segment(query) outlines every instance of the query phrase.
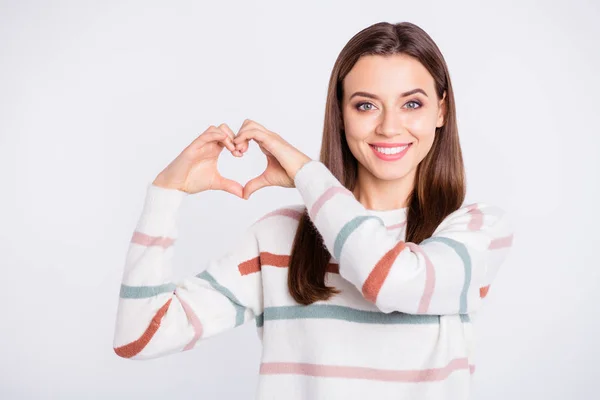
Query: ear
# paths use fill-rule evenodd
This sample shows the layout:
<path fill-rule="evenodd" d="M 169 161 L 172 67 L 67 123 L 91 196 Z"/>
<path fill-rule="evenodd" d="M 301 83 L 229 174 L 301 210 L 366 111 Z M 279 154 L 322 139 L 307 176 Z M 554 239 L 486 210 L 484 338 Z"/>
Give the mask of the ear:
<path fill-rule="evenodd" d="M 446 112 L 447 112 L 446 91 L 444 91 L 443 96 L 439 103 L 438 108 L 439 109 L 438 113 L 438 117 L 436 125 L 436 127 L 441 127 L 443 126 L 445 122 Z"/>

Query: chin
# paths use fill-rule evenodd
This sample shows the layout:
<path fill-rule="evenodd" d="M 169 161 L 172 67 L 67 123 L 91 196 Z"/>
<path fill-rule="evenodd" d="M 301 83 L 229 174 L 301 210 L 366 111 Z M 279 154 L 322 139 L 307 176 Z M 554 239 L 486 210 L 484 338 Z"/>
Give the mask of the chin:
<path fill-rule="evenodd" d="M 388 181 L 399 180 L 407 176 L 408 172 L 404 167 L 380 165 L 374 168 L 368 168 L 371 174 L 378 179 Z"/>
<path fill-rule="evenodd" d="M 401 172 L 390 171 L 385 173 L 374 174 L 374 176 L 381 180 L 392 181 L 400 180 L 404 178 L 407 174 L 403 172 Z"/>

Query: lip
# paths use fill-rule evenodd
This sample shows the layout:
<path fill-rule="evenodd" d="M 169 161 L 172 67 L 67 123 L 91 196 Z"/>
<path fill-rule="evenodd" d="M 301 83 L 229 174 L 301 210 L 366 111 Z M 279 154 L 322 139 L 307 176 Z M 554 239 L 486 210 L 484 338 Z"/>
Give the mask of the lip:
<path fill-rule="evenodd" d="M 384 146 L 380 146 L 379 144 L 375 145 L 370 145 L 371 148 L 376 156 L 381 159 L 385 161 L 396 161 L 401 159 L 407 152 L 411 147 L 412 143 L 409 143 L 407 147 L 403 150 L 400 152 L 396 154 L 389 154 L 389 155 L 378 152 L 375 148 L 376 147 L 398 147 L 403 145 L 395 144 L 391 146 L 390 145 Z"/>
<path fill-rule="evenodd" d="M 383 147 L 388 148 L 399 147 L 412 144 L 412 142 L 407 142 L 409 143 L 370 143 L 370 146 Z"/>

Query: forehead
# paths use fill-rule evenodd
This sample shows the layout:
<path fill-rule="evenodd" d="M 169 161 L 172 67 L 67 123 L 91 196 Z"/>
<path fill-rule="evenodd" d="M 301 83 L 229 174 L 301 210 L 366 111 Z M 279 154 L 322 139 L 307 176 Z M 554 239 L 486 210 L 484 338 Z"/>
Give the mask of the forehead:
<path fill-rule="evenodd" d="M 426 91 L 431 99 L 434 94 L 434 81 L 432 76 L 422 64 L 416 59 L 410 56 L 403 54 L 396 54 L 387 56 L 375 55 L 368 55 L 360 57 L 351 70 L 344 79 L 343 85 L 345 97 L 351 95 L 353 91 L 363 90 L 380 94 L 401 92 L 420 87 Z"/>

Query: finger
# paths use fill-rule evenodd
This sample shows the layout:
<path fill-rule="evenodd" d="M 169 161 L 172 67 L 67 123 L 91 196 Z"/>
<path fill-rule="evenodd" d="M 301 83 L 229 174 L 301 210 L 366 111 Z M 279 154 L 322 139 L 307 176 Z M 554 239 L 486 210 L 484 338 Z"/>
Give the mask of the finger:
<path fill-rule="evenodd" d="M 247 129 L 252 127 L 255 123 L 249 119 L 245 119 L 240 128 L 234 138 L 234 144 L 237 150 L 238 150 L 242 153 L 244 153 L 248 150 L 249 146 L 249 140 L 241 141 L 237 142 L 236 143 L 235 138 L 239 137 L 242 132 Z"/>
<path fill-rule="evenodd" d="M 242 127 L 251 127 L 267 130 L 264 126 L 253 120 L 249 119 L 245 119 L 242 125 Z M 240 129 L 241 131 L 241 128 Z"/>
<path fill-rule="evenodd" d="M 198 136 L 200 137 L 204 137 L 202 136 L 208 135 L 212 133 L 216 133 L 220 134 L 221 133 L 225 133 L 220 128 L 213 125 L 210 125 L 203 133 Z"/>
<path fill-rule="evenodd" d="M 212 125 L 211 125 L 203 132 L 198 135 L 192 142 L 189 147 L 207 143 L 209 141 L 214 140 L 214 135 L 210 135 L 216 132 L 216 127 Z"/>
<path fill-rule="evenodd" d="M 235 143 L 234 141 L 234 145 L 237 150 L 235 151 L 239 151 L 242 154 L 246 152 L 249 148 L 249 141 L 244 141 L 240 143 Z"/>
<path fill-rule="evenodd" d="M 262 188 L 267 186 L 271 186 L 266 180 L 263 175 L 261 175 L 255 178 L 254 178 L 248 182 L 246 184 L 243 188 L 243 198 L 247 200 L 250 196 L 253 193 Z"/>
<path fill-rule="evenodd" d="M 218 130 L 213 130 L 215 131 L 207 131 L 201 134 L 193 143 L 197 144 L 199 147 L 204 145 L 210 142 L 217 141 L 221 141 L 226 139 L 227 135 L 223 132 Z"/>
<path fill-rule="evenodd" d="M 234 140 L 235 136 L 234 132 L 230 129 L 228 125 L 224 123 L 223 123 L 217 128 L 222 131 L 226 133 L 228 136 L 227 143 L 232 145 L 230 147 L 228 144 L 227 148 L 232 152 L 232 154 L 239 157 L 242 156 L 242 152 L 237 149 L 233 143 L 233 138 Z"/>
<path fill-rule="evenodd" d="M 218 128 L 214 127 L 214 130 L 208 130 L 204 133 L 199 136 L 196 143 L 198 147 L 201 147 L 209 142 L 216 141 L 223 146 L 228 148 L 232 153 L 235 152 L 235 147 L 229 135 Z"/>
<path fill-rule="evenodd" d="M 245 119 L 242 124 L 239 130 L 238 131 L 252 123 L 253 121 L 249 119 Z"/>
<path fill-rule="evenodd" d="M 197 141 L 193 142 L 194 147 L 201 148 L 208 143 L 213 142 L 218 142 L 221 146 L 225 146 L 231 151 L 235 150 L 235 147 L 231 141 L 231 137 L 230 139 L 225 132 L 218 131 L 214 131 L 204 133 L 198 137 Z M 226 141 L 229 140 L 229 142 Z"/>
<path fill-rule="evenodd" d="M 260 143 L 264 142 L 268 137 L 268 133 L 260 129 L 251 128 L 247 128 L 240 131 L 237 136 L 233 140 L 235 145 L 244 143 L 250 140 L 254 140 Z"/>
<path fill-rule="evenodd" d="M 258 123 L 252 120 L 248 119 L 246 119 L 238 131 L 238 133 L 236 137 L 240 135 L 240 133 L 248 129 L 257 129 L 262 130 L 268 133 L 270 132 L 265 128 L 265 127 Z"/>
<path fill-rule="evenodd" d="M 217 176 L 214 189 L 218 190 L 222 190 L 235 195 L 243 199 L 243 192 L 244 188 L 241 184 L 237 182 L 219 175 Z"/>
<path fill-rule="evenodd" d="M 274 149 L 277 144 L 275 139 L 269 131 L 265 131 L 261 129 L 250 128 L 241 132 L 234 140 L 234 145 L 242 144 L 242 148 L 247 148 L 249 140 L 254 140 L 264 152 L 264 150 L 271 154 L 275 154 Z"/>
<path fill-rule="evenodd" d="M 233 152 L 235 151 L 235 146 L 232 141 L 233 139 L 228 133 L 228 132 L 221 128 L 223 124 L 216 128 L 215 128 L 217 132 L 218 132 L 224 135 L 222 140 L 219 141 L 230 151 Z"/>

